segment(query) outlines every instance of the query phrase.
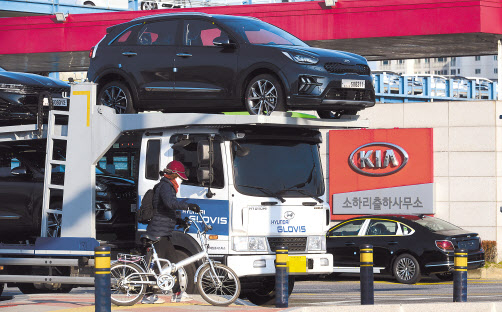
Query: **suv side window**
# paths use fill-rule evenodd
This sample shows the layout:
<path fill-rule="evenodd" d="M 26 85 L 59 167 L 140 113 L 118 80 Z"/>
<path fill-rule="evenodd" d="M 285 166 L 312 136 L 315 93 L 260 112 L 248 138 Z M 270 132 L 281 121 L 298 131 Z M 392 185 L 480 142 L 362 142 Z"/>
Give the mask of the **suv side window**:
<path fill-rule="evenodd" d="M 130 27 L 124 31 L 109 44 L 114 45 L 134 45 L 136 41 L 138 30 L 140 29 L 140 25 L 135 25 Z"/>
<path fill-rule="evenodd" d="M 357 236 L 361 228 L 365 221 L 365 219 L 358 219 L 360 220 L 355 220 L 341 225 L 341 226 L 337 227 L 330 231 L 328 236 Z"/>
<path fill-rule="evenodd" d="M 182 162 L 185 167 L 188 180 L 183 182 L 183 184 L 197 186 L 203 186 L 198 182 L 197 175 L 197 168 L 199 167 L 197 151 L 197 142 L 193 142 L 184 147 L 180 148 L 174 150 L 174 159 Z M 224 188 L 224 178 L 221 149 L 219 142 L 214 142 L 214 161 L 213 166 L 214 180 L 210 187 L 217 188 Z"/>
<path fill-rule="evenodd" d="M 177 27 L 178 21 L 174 20 L 172 21 L 165 21 L 146 24 L 141 28 L 138 35 L 136 44 L 141 45 L 175 45 L 177 31 Z"/>
<path fill-rule="evenodd" d="M 222 30 L 217 26 L 214 23 L 202 20 L 184 20 L 183 41 L 183 45 L 188 46 L 207 46 L 214 47 L 213 42 L 214 38 L 223 37 L 230 38 L 226 32 Z"/>
<path fill-rule="evenodd" d="M 146 163 L 145 178 L 152 180 L 159 180 L 160 162 L 160 140 L 156 139 L 154 140 L 148 140 L 146 151 Z"/>

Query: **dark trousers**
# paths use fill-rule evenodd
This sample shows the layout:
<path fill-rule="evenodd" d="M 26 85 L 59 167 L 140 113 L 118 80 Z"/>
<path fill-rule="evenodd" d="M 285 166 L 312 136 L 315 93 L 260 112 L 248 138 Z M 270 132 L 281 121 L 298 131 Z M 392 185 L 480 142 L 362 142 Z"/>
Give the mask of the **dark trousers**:
<path fill-rule="evenodd" d="M 183 259 L 178 259 L 178 256 L 175 249 L 170 237 L 161 237 L 161 238 L 154 246 L 159 258 L 168 260 L 172 263 L 175 263 Z M 177 279 L 176 282 L 172 290 L 174 294 L 175 293 L 180 291 L 180 287 L 179 282 Z M 147 294 L 152 292 L 147 290 Z M 177 277 L 177 273 L 175 273 L 176 275 Z"/>

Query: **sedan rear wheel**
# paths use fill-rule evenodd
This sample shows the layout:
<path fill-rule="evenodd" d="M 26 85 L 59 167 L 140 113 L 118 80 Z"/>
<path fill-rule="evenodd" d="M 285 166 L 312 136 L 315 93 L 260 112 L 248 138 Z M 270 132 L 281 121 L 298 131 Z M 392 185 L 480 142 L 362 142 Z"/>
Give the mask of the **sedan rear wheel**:
<path fill-rule="evenodd" d="M 101 88 L 98 95 L 98 104 L 114 108 L 117 114 L 125 114 L 123 113 L 131 114 L 136 113 L 133 106 L 133 102 L 130 90 L 125 84 L 119 81 L 112 81 Z"/>
<path fill-rule="evenodd" d="M 283 89 L 279 81 L 271 75 L 267 74 L 263 74 L 257 76 L 250 81 L 246 89 L 245 98 L 245 105 L 248 112 L 252 115 L 269 115 L 275 111 L 285 111 Z"/>
<path fill-rule="evenodd" d="M 398 282 L 406 284 L 413 284 L 418 282 L 421 278 L 420 271 L 420 267 L 418 261 L 412 255 L 408 254 L 403 254 L 398 256 L 395 261 L 393 267 L 393 272 L 395 277 Z"/>

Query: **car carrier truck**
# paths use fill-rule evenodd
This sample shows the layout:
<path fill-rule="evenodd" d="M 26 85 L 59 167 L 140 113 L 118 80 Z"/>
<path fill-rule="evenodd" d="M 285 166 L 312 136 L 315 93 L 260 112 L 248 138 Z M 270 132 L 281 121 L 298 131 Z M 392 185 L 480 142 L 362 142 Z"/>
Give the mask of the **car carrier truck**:
<path fill-rule="evenodd" d="M 66 291 L 77 285 L 92 285 L 93 249 L 97 246 L 108 242 L 96 240 L 95 190 L 96 186 L 95 165 L 123 133 L 141 135 L 139 167 L 137 181 L 138 201 L 137 210 L 143 195 L 160 180 L 159 172 L 171 160 L 180 160 L 187 169 L 188 180 L 181 185 L 178 197 L 201 206 L 203 219 L 212 226 L 209 249 L 212 256 L 232 268 L 242 281 L 242 296 L 257 304 L 262 304 L 274 299 L 275 249 L 284 245 L 289 251 L 290 292 L 294 284 L 294 275 L 329 274 L 333 271 L 332 256 L 326 253 L 325 234 L 330 222 L 330 211 L 325 199 L 326 188 L 320 153 L 323 129 L 367 128 L 367 120 L 339 119 L 327 120 L 287 117 L 283 114 L 260 116 L 209 114 L 167 114 L 163 113 L 117 114 L 112 108 L 96 105 L 96 85 L 91 83 L 72 85 L 69 111 L 50 110 L 48 122 L 41 125 L 27 125 L 12 127 L 0 127 L 0 142 L 46 138 L 47 144 L 41 235 L 33 242 L 17 244 L 0 243 L 0 283 L 22 285 L 34 291 L 44 285 L 44 290 Z M 181 256 L 188 256 L 201 250 L 191 233 L 176 232 L 173 238 L 175 247 Z M 60 237 L 47 237 L 48 222 L 56 213 L 61 221 Z M 64 181 L 58 184 L 51 179 L 52 166 L 65 166 Z M 63 192 L 62 210 L 51 209 L 51 191 Z M 66 146 L 65 157 L 56 159 L 53 152 L 56 144 Z M 137 223 L 137 236 L 146 230 L 146 225 Z M 197 220 L 198 216 L 185 210 L 181 215 Z M 194 265 L 186 268 L 190 278 L 195 272 Z M 188 291 L 194 291 L 194 282 L 189 278 Z M 36 289 L 26 285 L 39 285 Z"/>

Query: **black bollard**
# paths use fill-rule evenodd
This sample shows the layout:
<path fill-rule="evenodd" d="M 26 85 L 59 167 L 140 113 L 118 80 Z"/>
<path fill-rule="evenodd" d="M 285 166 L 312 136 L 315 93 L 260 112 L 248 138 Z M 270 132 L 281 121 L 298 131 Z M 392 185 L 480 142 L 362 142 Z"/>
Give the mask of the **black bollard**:
<path fill-rule="evenodd" d="M 373 246 L 368 244 L 360 245 L 360 279 L 361 301 L 361 305 L 374 305 L 374 285 L 373 262 Z"/>
<path fill-rule="evenodd" d="M 467 302 L 467 271 L 468 255 L 467 250 L 463 249 L 456 249 L 455 251 L 453 281 L 453 302 Z"/>
<path fill-rule="evenodd" d="M 276 268 L 275 283 L 275 287 L 276 293 L 275 304 L 277 308 L 288 308 L 288 248 L 282 246 L 277 248 L 276 253 L 275 270 Z"/>
<path fill-rule="evenodd" d="M 95 248 L 95 312 L 111 312 L 111 290 L 110 267 L 110 255 L 111 247 L 100 246 Z"/>

